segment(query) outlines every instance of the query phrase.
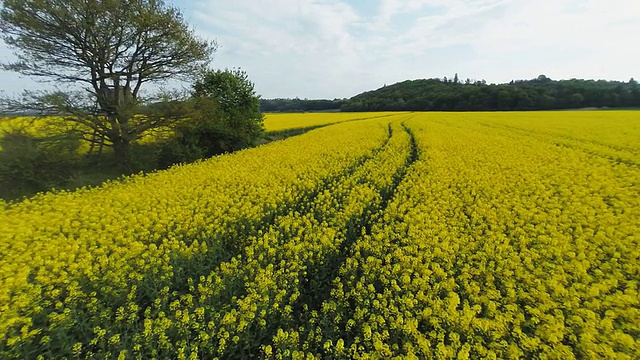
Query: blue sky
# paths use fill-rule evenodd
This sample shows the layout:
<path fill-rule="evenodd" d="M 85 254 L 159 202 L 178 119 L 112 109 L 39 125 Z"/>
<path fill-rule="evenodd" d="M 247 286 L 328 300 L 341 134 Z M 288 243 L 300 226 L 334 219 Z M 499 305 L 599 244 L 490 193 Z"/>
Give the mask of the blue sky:
<path fill-rule="evenodd" d="M 247 71 L 257 90 L 263 97 L 340 98 L 408 79 L 452 76 L 457 72 L 461 78 L 486 79 L 489 83 L 532 78 L 544 74 L 554 79 L 569 78 L 600 78 L 626 81 L 631 77 L 640 79 L 640 49 L 636 38 L 640 31 L 640 5 L 637 0 L 235 0 L 174 0 L 174 4 L 182 9 L 186 18 L 200 36 L 216 40 L 220 46 L 212 65 L 217 68 L 239 67 Z M 10 93 L 26 88 L 32 89 L 44 86 L 10 73 L 0 72 L 0 89 Z M 11 52 L 0 43 L 0 61 L 11 60 Z"/>

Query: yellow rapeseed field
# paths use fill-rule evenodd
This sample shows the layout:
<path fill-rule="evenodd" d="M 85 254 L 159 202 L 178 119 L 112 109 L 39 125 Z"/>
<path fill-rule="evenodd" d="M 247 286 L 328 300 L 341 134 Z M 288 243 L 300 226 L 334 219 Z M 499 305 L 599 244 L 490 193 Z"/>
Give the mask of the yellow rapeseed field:
<path fill-rule="evenodd" d="M 309 128 L 349 121 L 358 120 L 375 117 L 387 117 L 393 115 L 397 115 L 397 113 L 388 112 L 360 113 L 312 113 L 303 114 L 295 113 L 269 113 L 265 114 L 265 118 L 264 125 L 267 132 L 279 131 L 303 128 Z"/>
<path fill-rule="evenodd" d="M 305 129 L 310 129 L 343 122 L 361 120 L 372 118 L 380 118 L 398 115 L 398 113 L 389 112 L 359 113 L 313 113 L 267 113 L 264 117 L 264 128 L 267 133 L 281 132 L 288 130 Z M 64 130 L 60 123 L 48 121 L 56 118 L 46 118 L 28 117 L 24 116 L 22 117 L 0 117 L 0 139 L 4 136 L 5 132 L 23 131 L 32 136 L 39 137 L 56 135 Z M 151 131 L 141 136 L 140 143 L 151 143 L 157 141 L 159 137 L 165 137 L 172 132 L 166 128 L 163 132 Z M 88 152 L 89 146 L 85 144 L 78 150 L 81 152 Z"/>
<path fill-rule="evenodd" d="M 640 220 L 640 126 L 636 111 L 606 112 L 327 114 L 279 115 L 271 121 L 272 130 L 332 124 L 285 140 L 91 189 L 40 195 L 0 209 L 0 358 L 147 359 L 271 358 L 276 359 L 386 358 L 491 359 L 640 359 Z"/>

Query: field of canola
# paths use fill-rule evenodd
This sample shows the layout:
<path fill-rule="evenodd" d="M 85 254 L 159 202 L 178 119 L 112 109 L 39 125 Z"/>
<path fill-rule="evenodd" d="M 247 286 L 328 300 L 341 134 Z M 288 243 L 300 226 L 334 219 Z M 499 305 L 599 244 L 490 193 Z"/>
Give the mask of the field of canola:
<path fill-rule="evenodd" d="M 640 124 L 635 112 L 546 112 L 542 113 L 408 113 L 340 123 L 255 148 L 89 190 L 38 196 L 0 210 L 0 358 L 137 359 L 233 359 L 256 358 L 293 359 L 404 358 L 473 359 L 479 358 L 604 359 L 640 359 L 640 244 Z"/>
<path fill-rule="evenodd" d="M 366 119 L 387 117 L 399 114 L 391 112 L 361 113 L 307 113 L 303 114 L 295 113 L 267 113 L 264 117 L 264 129 L 267 134 L 271 134 L 296 130 L 308 130 L 332 124 Z M 61 128 L 59 123 L 50 123 L 51 118 L 15 117 L 7 118 L 0 117 L 0 141 L 7 132 L 22 131 L 30 135 L 37 137 L 55 136 L 61 133 L 64 128 Z M 162 138 L 170 135 L 170 130 L 160 136 L 154 131 L 150 131 L 139 140 L 140 143 L 151 143 L 157 141 L 159 136 Z M 79 149 L 79 153 L 86 153 L 89 149 L 89 145 L 83 142 Z"/>
<path fill-rule="evenodd" d="M 264 124 L 266 132 L 275 132 L 299 129 L 311 129 L 317 127 L 344 122 L 366 119 L 387 117 L 395 115 L 402 114 L 397 112 L 354 113 L 343 113 L 338 112 L 334 113 L 307 113 L 303 114 L 295 113 L 269 113 L 265 114 Z"/>

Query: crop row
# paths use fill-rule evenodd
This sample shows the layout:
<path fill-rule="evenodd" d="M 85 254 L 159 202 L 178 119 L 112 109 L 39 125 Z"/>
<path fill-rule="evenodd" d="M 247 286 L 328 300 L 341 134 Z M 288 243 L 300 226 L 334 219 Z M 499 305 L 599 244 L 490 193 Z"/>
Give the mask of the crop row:
<path fill-rule="evenodd" d="M 640 358 L 640 303 L 638 293 L 639 255 L 638 188 L 627 182 L 639 172 L 610 177 L 617 164 L 586 156 L 582 151 L 548 146 L 547 142 L 523 137 L 508 136 L 472 123 L 451 121 L 408 122 L 415 134 L 420 156 L 399 186 L 393 199 L 380 215 L 370 234 L 357 241 L 334 281 L 330 297 L 308 323 L 315 326 L 304 334 L 294 329 L 278 339 L 279 356 L 299 350 L 327 358 L 389 358 L 397 356 L 412 358 Z"/>
<path fill-rule="evenodd" d="M 166 295 L 167 288 L 183 283 L 185 274 L 201 268 L 212 268 L 231 259 L 244 246 L 242 240 L 258 233 L 280 215 L 288 213 L 334 178 L 340 178 L 374 154 L 388 139 L 388 121 L 370 120 L 358 125 L 340 124 L 291 139 L 192 165 L 175 167 L 168 171 L 150 175 L 134 177 L 124 183 L 108 184 L 99 189 L 41 195 L 0 211 L 0 221 L 4 226 L 0 239 L 0 345 L 0 355 L 31 358 L 36 354 L 62 354 L 82 351 L 72 346 L 101 332 L 95 325 L 124 316 L 125 309 L 130 320 L 150 302 Z M 130 298 L 136 298 L 137 307 L 124 308 Z"/>
<path fill-rule="evenodd" d="M 278 329 L 298 322 L 299 314 L 307 312 L 319 304 L 329 286 L 332 272 L 338 268 L 343 253 L 352 239 L 360 234 L 369 216 L 383 205 L 386 195 L 393 187 L 410 157 L 410 137 L 396 122 L 391 127 L 393 135 L 387 144 L 375 156 L 353 170 L 351 174 L 330 183 L 312 199 L 286 214 L 276 217 L 272 225 L 250 238 L 240 254 L 212 271 L 187 280 L 188 288 L 184 293 L 167 294 L 156 299 L 153 305 L 147 308 L 143 321 L 145 328 L 126 335 L 133 339 L 132 356 L 143 358 L 174 358 L 199 357 L 243 358 L 268 354 L 270 350 L 263 350 L 261 346 L 270 344 L 273 336 L 277 336 Z M 111 346 L 106 342 L 100 347 L 94 348 L 91 357 L 115 354 L 119 346 Z M 110 328 L 126 330 L 121 324 Z"/>
<path fill-rule="evenodd" d="M 296 137 L 198 163 L 77 192 L 40 195 L 0 211 L 0 358 L 274 358 L 278 359 L 347 358 L 465 358 L 640 359 L 640 246 L 640 195 L 637 145 L 629 141 L 638 131 L 614 129 L 600 138 L 597 133 L 610 125 L 592 120 L 582 125 L 544 121 L 539 126 L 510 114 L 388 114 L 384 117 L 327 126 Z"/>

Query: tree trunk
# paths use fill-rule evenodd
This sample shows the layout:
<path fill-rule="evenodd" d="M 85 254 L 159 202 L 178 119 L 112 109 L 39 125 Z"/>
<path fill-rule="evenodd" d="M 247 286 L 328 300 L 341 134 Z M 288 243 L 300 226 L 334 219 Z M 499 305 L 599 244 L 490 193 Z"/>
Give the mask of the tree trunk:
<path fill-rule="evenodd" d="M 130 141 L 120 137 L 113 140 L 113 147 L 116 160 L 121 168 L 125 171 L 130 171 L 131 160 L 130 147 Z"/>

